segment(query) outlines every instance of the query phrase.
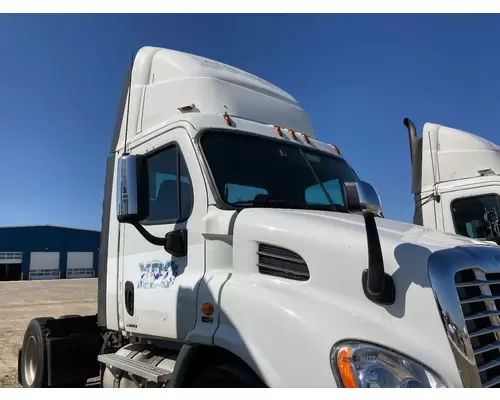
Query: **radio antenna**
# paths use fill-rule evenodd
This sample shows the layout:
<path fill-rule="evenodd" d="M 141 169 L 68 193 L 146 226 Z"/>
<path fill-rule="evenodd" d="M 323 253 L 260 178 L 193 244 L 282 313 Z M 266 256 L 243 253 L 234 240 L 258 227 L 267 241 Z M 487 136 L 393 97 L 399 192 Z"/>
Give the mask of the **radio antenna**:
<path fill-rule="evenodd" d="M 128 94 L 127 106 L 126 117 L 125 135 L 124 150 L 124 154 L 122 155 L 128 155 L 127 149 L 127 145 L 129 114 L 130 104 L 131 92 L 131 88 L 132 74 L 134 58 L 134 53 L 132 53 L 131 62 L 131 64 L 129 69 Z"/>

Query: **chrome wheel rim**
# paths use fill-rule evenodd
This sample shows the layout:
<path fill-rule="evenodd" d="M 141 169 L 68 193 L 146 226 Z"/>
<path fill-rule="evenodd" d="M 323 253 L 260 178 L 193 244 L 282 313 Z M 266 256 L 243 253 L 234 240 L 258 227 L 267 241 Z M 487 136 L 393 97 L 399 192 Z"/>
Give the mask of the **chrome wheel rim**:
<path fill-rule="evenodd" d="M 24 350 L 25 354 L 24 371 L 24 375 L 26 383 L 30 386 L 34 383 L 38 361 L 38 355 L 36 345 L 36 339 L 31 335 L 28 339 Z"/>

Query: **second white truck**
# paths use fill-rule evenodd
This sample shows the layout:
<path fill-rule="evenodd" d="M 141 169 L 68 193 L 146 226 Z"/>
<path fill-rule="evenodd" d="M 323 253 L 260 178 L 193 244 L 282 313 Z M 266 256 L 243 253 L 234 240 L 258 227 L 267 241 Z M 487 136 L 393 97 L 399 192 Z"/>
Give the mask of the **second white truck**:
<path fill-rule="evenodd" d="M 500 147 L 493 143 L 471 133 L 431 123 L 425 123 L 421 137 L 417 135 L 416 128 L 411 120 L 405 118 L 404 122 L 408 129 L 412 170 L 412 191 L 415 197 L 415 206 L 414 223 L 419 225 L 476 239 L 491 241 L 500 244 Z"/>

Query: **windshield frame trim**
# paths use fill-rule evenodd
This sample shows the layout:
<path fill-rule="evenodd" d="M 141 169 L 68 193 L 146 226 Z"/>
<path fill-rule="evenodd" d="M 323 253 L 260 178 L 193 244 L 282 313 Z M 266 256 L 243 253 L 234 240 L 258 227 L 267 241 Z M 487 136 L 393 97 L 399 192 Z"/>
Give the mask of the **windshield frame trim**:
<path fill-rule="evenodd" d="M 193 141 L 196 153 L 200 156 L 202 170 L 206 174 L 209 186 L 215 200 L 216 205 L 220 210 L 235 211 L 240 211 L 247 208 L 253 208 L 255 207 L 241 206 L 234 206 L 224 201 L 219 191 L 210 166 L 206 157 L 205 152 L 201 143 L 201 139 L 203 135 L 209 132 L 227 132 L 229 133 L 262 138 L 282 143 L 280 139 L 249 131 L 239 130 L 241 129 L 217 128 L 210 127 L 201 129 L 195 137 Z M 330 153 L 314 147 L 312 150 L 340 160 L 346 164 L 352 172 L 355 177 L 359 180 L 359 178 L 355 171 L 344 158 L 333 153 Z M 300 150 L 309 148 L 298 143 L 286 142 L 289 145 L 298 147 Z"/>

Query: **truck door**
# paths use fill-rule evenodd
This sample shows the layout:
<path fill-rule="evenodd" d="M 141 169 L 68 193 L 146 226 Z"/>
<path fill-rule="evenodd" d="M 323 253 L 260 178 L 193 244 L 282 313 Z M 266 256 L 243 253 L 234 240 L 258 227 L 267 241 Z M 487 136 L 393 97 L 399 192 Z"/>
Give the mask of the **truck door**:
<path fill-rule="evenodd" d="M 447 232 L 454 233 L 464 236 L 477 239 L 496 240 L 500 237 L 499 225 L 500 209 L 500 205 L 499 186 L 484 186 L 480 187 L 470 187 L 444 192 L 441 196 L 441 200 L 444 230 Z"/>
<path fill-rule="evenodd" d="M 204 247 L 201 232 L 201 220 L 207 210 L 207 200 L 203 176 L 190 138 L 183 128 L 175 128 L 135 147 L 131 145 L 130 154 L 144 154 L 146 158 L 149 186 L 149 217 L 140 224 L 154 236 L 163 237 L 169 232 L 186 230 L 187 235 L 188 251 L 186 256 L 174 257 L 165 251 L 163 247 L 149 243 L 132 225 L 122 224 L 122 231 L 120 239 L 120 270 L 119 275 L 121 304 L 119 308 L 121 328 L 131 332 L 182 340 L 193 329 L 196 319 L 196 301 L 198 286 L 204 274 Z"/>

